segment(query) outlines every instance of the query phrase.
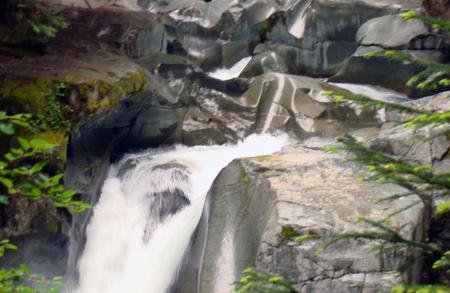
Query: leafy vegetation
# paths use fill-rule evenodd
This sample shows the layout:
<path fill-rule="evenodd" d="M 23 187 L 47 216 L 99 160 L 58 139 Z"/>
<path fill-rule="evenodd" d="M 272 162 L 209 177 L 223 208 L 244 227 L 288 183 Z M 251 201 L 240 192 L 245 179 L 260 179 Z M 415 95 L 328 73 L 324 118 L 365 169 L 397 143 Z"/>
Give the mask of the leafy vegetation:
<path fill-rule="evenodd" d="M 412 10 L 401 14 L 401 17 L 405 20 L 416 19 L 420 20 L 426 24 L 429 25 L 435 29 L 450 32 L 450 23 L 441 19 L 422 14 L 417 11 Z"/>
<path fill-rule="evenodd" d="M 0 23 L 3 23 L 7 27 L 13 27 L 8 36 L 7 44 L 14 45 L 32 45 L 37 42 L 44 42 L 49 39 L 54 38 L 59 30 L 66 28 L 70 25 L 64 18 L 60 17 L 52 10 L 43 3 L 39 1 L 19 0 L 5 0 L 0 5 L 0 14 L 1 18 Z"/>
<path fill-rule="evenodd" d="M 50 176 L 43 172 L 47 164 L 47 158 L 51 150 L 56 146 L 41 139 L 27 139 L 17 136 L 17 146 L 9 149 L 0 160 L 0 204 L 5 205 L 9 203 L 11 198 L 19 196 L 28 198 L 32 200 L 48 200 L 58 207 L 64 207 L 76 212 L 81 212 L 90 207 L 87 203 L 74 199 L 75 190 L 65 190 L 61 183 L 63 173 Z M 23 293 L 40 292 L 54 293 L 59 291 L 62 287 L 61 277 L 56 277 L 49 281 L 43 276 L 30 273 L 28 267 L 22 264 L 19 268 L 4 269 L 0 267 L 0 292 L 10 293 L 19 292 Z M 18 127 L 29 129 L 31 116 L 30 114 L 7 115 L 4 111 L 0 111 L 0 131 L 3 135 L 10 136 L 15 135 Z M 0 258 L 4 255 L 5 251 L 18 249 L 8 239 L 0 240 Z"/>
<path fill-rule="evenodd" d="M 61 82 L 57 84 L 55 89 L 48 89 L 47 95 L 48 99 L 47 104 L 42 113 L 38 113 L 36 118 L 33 124 L 34 127 L 40 130 L 45 130 L 49 129 L 53 131 L 57 131 L 64 128 L 69 128 L 71 125 L 71 120 L 67 118 L 73 111 L 70 105 L 63 103 L 62 100 L 65 96 L 66 84 Z"/>
<path fill-rule="evenodd" d="M 24 196 L 34 200 L 38 200 L 44 198 L 50 200 L 56 207 L 66 207 L 76 212 L 80 212 L 90 207 L 84 203 L 73 199 L 76 192 L 72 190 L 65 190 L 61 184 L 62 174 L 57 174 L 53 176 L 47 176 L 42 172 L 47 164 L 47 159 L 51 149 L 57 146 L 40 139 L 34 139 L 28 140 L 21 137 L 17 137 L 17 147 L 12 147 L 5 153 L 0 161 L 0 203 L 7 204 L 11 196 Z M 15 134 L 15 125 L 19 125 L 26 128 L 30 128 L 29 120 L 32 116 L 28 114 L 21 114 L 9 116 L 4 112 L 0 112 L 0 120 L 3 126 L 0 129 L 4 134 L 9 135 Z"/>
<path fill-rule="evenodd" d="M 243 271 L 245 275 L 241 280 L 235 283 L 236 292 L 239 293 L 250 292 L 273 293 L 298 293 L 298 291 L 294 288 L 280 276 L 275 276 L 254 268 L 249 268 Z"/>
<path fill-rule="evenodd" d="M 49 281 L 39 275 L 31 274 L 27 266 L 23 264 L 17 269 L 4 269 L 0 268 L 0 292 L 9 293 L 32 293 L 36 292 L 57 293 L 62 287 L 61 277 L 56 277 Z M 9 240 L 2 240 L 0 243 L 0 258 L 3 256 L 6 250 L 16 250 L 17 246 L 11 244 Z"/>
<path fill-rule="evenodd" d="M 298 236 L 298 234 L 293 227 L 289 225 L 286 225 L 282 227 L 282 230 L 280 234 L 279 235 L 279 239 L 280 243 L 284 244 L 288 242 L 288 241 L 296 236 Z"/>

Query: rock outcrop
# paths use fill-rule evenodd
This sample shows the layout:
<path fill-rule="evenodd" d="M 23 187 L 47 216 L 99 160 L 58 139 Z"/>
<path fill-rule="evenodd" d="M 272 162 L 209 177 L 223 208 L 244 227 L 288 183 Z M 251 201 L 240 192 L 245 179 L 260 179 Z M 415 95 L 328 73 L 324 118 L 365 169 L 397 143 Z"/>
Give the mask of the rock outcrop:
<path fill-rule="evenodd" d="M 377 57 L 371 58 L 364 57 L 369 53 L 378 53 L 390 50 L 396 50 L 401 53 L 405 53 L 409 54 L 418 61 L 432 62 L 443 62 L 446 58 L 449 47 L 448 39 L 432 32 L 432 30 L 419 20 L 404 20 L 398 15 L 390 15 L 372 19 L 363 24 L 359 29 L 356 35 L 356 39 L 359 47 L 345 63 L 343 67 L 331 79 L 331 81 L 360 83 L 378 85 L 398 91 L 415 98 L 422 97 L 431 94 L 436 91 L 430 90 L 420 90 L 406 85 L 409 79 L 421 71 L 426 68 L 418 64 L 405 63 L 400 61 Z M 389 77 L 386 76 L 386 72 L 389 72 Z"/>
<path fill-rule="evenodd" d="M 393 185 L 359 184 L 356 179 L 366 174 L 360 165 L 342 162 L 343 156 L 327 154 L 324 150 L 334 140 L 310 139 L 303 143 L 287 147 L 279 154 L 234 161 L 220 173 L 208 195 L 208 207 L 204 216 L 208 224 L 201 225 L 197 233 L 204 236 L 195 238 L 192 250 L 198 250 L 197 245 L 204 246 L 201 267 L 198 280 L 199 292 L 229 292 L 232 281 L 240 279 L 243 268 L 254 266 L 284 276 L 302 292 L 368 292 L 387 291 L 402 278 L 396 273 L 396 265 L 407 257 L 404 251 L 396 251 L 393 256 L 367 251 L 375 242 L 368 241 L 349 241 L 328 249 L 317 256 L 318 242 L 297 243 L 289 240 L 289 235 L 322 234 L 355 231 L 371 228 L 355 221 L 359 215 L 379 220 L 411 203 L 412 199 L 405 199 L 391 203 L 379 204 L 374 208 L 376 202 L 383 197 L 402 192 L 402 188 Z M 416 226 L 420 220 L 420 209 L 410 209 L 394 217 L 393 222 L 403 236 L 409 239 L 414 239 Z"/>

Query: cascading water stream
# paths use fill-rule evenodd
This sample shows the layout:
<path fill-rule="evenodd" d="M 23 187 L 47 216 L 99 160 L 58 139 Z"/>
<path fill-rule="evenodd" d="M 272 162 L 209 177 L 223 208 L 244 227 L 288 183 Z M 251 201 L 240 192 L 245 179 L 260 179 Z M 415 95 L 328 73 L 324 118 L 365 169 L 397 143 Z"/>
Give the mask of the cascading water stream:
<path fill-rule="evenodd" d="M 109 177 L 105 182 L 100 199 L 94 209 L 94 213 L 87 230 L 87 243 L 79 263 L 80 281 L 76 293 L 108 292 L 159 293 L 167 292 L 176 275 L 178 268 L 189 245 L 190 238 L 200 219 L 206 195 L 218 173 L 230 162 L 236 158 L 270 154 L 281 149 L 287 137 L 273 137 L 269 135 L 252 135 L 236 146 L 221 146 L 177 147 L 172 150 L 152 150 L 137 154 L 129 154 L 111 168 Z"/>

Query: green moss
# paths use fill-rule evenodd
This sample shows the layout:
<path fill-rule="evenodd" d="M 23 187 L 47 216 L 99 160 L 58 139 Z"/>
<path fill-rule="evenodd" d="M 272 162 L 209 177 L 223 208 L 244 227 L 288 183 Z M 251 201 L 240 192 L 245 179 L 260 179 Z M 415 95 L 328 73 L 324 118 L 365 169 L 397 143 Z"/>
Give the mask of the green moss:
<path fill-rule="evenodd" d="M 259 24 L 259 34 L 264 36 L 271 31 L 272 27 L 271 23 L 269 19 L 267 19 L 265 20 Z"/>
<path fill-rule="evenodd" d="M 280 161 L 280 158 L 278 156 L 270 155 L 263 155 L 261 156 L 253 157 L 250 159 L 257 162 L 266 163 L 271 163 L 275 162 Z"/>
<path fill-rule="evenodd" d="M 282 230 L 278 236 L 278 239 L 281 244 L 285 244 L 290 240 L 295 237 L 299 236 L 299 233 L 295 231 L 295 229 L 290 225 L 284 225 L 283 227 L 282 225 Z"/>
<path fill-rule="evenodd" d="M 57 85 L 62 82 L 66 84 L 68 88 L 77 90 L 81 94 L 79 98 L 87 101 L 87 112 L 105 112 L 109 110 L 118 103 L 120 99 L 127 95 L 147 89 L 146 77 L 143 69 L 136 72 L 128 75 L 115 82 L 108 82 L 101 80 L 96 80 L 85 82 L 78 82 L 65 78 L 61 78 L 50 76 L 45 76 L 32 78 L 18 77 L 9 77 L 0 78 L 0 106 L 4 109 L 8 109 L 12 107 L 17 111 L 28 112 L 33 114 L 37 114 L 43 112 L 48 103 L 48 101 Z"/>
<path fill-rule="evenodd" d="M 113 82 L 108 82 L 101 80 L 95 80 L 87 82 L 78 81 L 68 78 L 55 77 L 51 76 L 35 77 L 0 77 L 0 108 L 17 112 L 27 112 L 32 113 L 36 118 L 43 115 L 47 116 L 46 112 L 52 104 L 52 99 L 57 99 L 59 107 L 63 116 L 58 118 L 67 119 L 67 123 L 61 124 L 61 127 L 51 127 L 54 129 L 47 129 L 52 126 L 44 123 L 45 127 L 37 127 L 38 132 L 23 134 L 23 136 L 31 138 L 39 137 L 61 146 L 56 148 L 54 154 L 58 168 L 63 169 L 65 160 L 67 141 L 67 137 L 70 130 L 69 125 L 75 126 L 79 121 L 68 120 L 71 119 L 70 111 L 61 111 L 67 107 L 71 107 L 68 103 L 68 96 L 72 91 L 79 92 L 78 98 L 85 102 L 80 104 L 87 104 L 86 108 L 78 109 L 76 111 L 86 112 L 87 114 L 104 112 L 108 111 L 120 101 L 120 99 L 130 94 L 144 90 L 147 88 L 146 76 L 144 70 L 139 70 Z M 57 91 L 59 85 L 64 84 L 64 92 Z"/>
<path fill-rule="evenodd" d="M 309 88 L 300 88 L 301 91 L 305 94 L 309 94 L 311 91 L 311 89 Z"/>
<path fill-rule="evenodd" d="M 240 178 L 242 183 L 247 184 L 250 182 L 250 178 L 243 165 L 241 161 L 240 163 Z"/>
<path fill-rule="evenodd" d="M 54 77 L 45 76 L 43 77 L 32 78 L 14 77 L 6 77 L 0 85 L 0 107 L 7 109 L 11 107 L 15 107 L 16 111 L 27 112 L 34 114 L 42 112 L 46 106 L 48 97 L 52 90 L 59 81 Z"/>
<path fill-rule="evenodd" d="M 112 107 L 118 103 L 120 99 L 127 95 L 144 90 L 147 88 L 146 76 L 144 70 L 138 70 L 136 73 L 130 74 L 120 79 L 116 82 L 111 84 L 103 81 L 96 81 L 81 85 L 80 90 L 81 95 L 87 98 L 88 104 L 88 112 L 96 112 L 100 113 L 109 111 Z"/>

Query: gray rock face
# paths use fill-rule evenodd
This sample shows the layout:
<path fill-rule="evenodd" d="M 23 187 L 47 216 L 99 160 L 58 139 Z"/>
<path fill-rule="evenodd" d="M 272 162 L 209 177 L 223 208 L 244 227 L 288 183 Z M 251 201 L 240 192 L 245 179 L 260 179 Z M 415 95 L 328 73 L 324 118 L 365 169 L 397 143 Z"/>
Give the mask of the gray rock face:
<path fill-rule="evenodd" d="M 359 45 L 370 46 L 378 46 L 384 48 L 397 48 L 407 46 L 411 43 L 410 42 L 417 38 L 426 36 L 430 34 L 429 29 L 424 23 L 418 20 L 404 20 L 398 15 L 391 15 L 387 16 L 372 19 L 363 24 L 359 29 L 356 35 L 356 39 Z"/>
<path fill-rule="evenodd" d="M 330 141 L 310 140 L 302 145 L 290 146 L 281 154 L 234 161 L 219 174 L 208 196 L 207 224 L 200 226 L 199 234 L 206 236 L 194 239 L 193 250 L 204 244 L 204 252 L 198 282 L 199 292 L 229 292 L 231 283 L 241 277 L 241 272 L 245 267 L 255 266 L 285 277 L 303 292 L 367 292 L 388 291 L 400 278 L 395 271 L 395 267 L 405 256 L 404 252 L 398 251 L 393 255 L 378 254 L 367 250 L 373 242 L 350 241 L 333 247 L 318 255 L 314 252 L 320 245 L 316 242 L 300 244 L 283 239 L 283 229 L 289 225 L 298 235 L 313 233 L 319 234 L 354 231 L 360 231 L 369 227 L 354 221 L 359 214 L 374 219 L 380 219 L 410 203 L 411 198 L 392 203 L 379 205 L 375 203 L 379 198 L 404 191 L 395 185 L 357 184 L 356 179 L 364 175 L 359 165 L 343 164 L 341 156 L 328 154 L 322 150 Z M 393 222 L 405 237 L 412 239 L 419 219 L 419 209 L 412 209 L 397 215 Z"/>
<path fill-rule="evenodd" d="M 408 80 L 425 68 L 422 66 L 416 65 L 398 61 L 388 60 L 384 58 L 365 58 L 363 55 L 369 52 L 382 52 L 385 50 L 401 50 L 400 52 L 409 54 L 415 59 L 419 61 L 425 61 L 444 62 L 450 45 L 447 39 L 431 33 L 431 29 L 422 22 L 418 20 L 411 20 L 405 21 L 398 15 L 388 15 L 369 20 L 360 27 L 356 35 L 356 39 L 359 46 L 355 53 L 346 60 L 342 68 L 330 80 L 341 82 L 348 82 L 378 85 L 404 93 L 411 97 L 416 98 L 430 95 L 437 92 L 432 90 L 424 91 L 411 87 L 406 86 Z"/>
<path fill-rule="evenodd" d="M 450 148 L 450 141 L 443 132 L 448 129 L 448 125 L 443 125 L 439 127 L 426 127 L 416 130 L 395 125 L 400 122 L 406 122 L 418 116 L 414 114 L 397 113 L 393 111 L 387 111 L 387 122 L 383 127 L 377 138 L 373 140 L 373 144 L 377 147 L 413 162 L 433 166 L 436 172 L 450 172 L 450 159 L 448 155 Z M 408 106 L 422 111 L 437 112 L 445 112 L 450 110 L 450 92 L 447 91 L 436 95 L 404 103 Z M 434 139 L 426 139 L 431 136 Z"/>
<path fill-rule="evenodd" d="M 338 82 L 344 82 L 366 84 L 377 85 L 403 93 L 413 98 L 417 98 L 433 94 L 433 92 L 427 91 L 421 91 L 412 87 L 408 87 L 406 84 L 410 78 L 424 69 L 423 67 L 410 64 L 404 64 L 401 62 L 376 57 L 368 59 L 364 55 L 370 52 L 381 52 L 385 50 L 375 46 L 369 47 L 359 47 L 355 53 L 347 60 L 341 70 L 329 79 L 329 81 Z M 439 51 L 414 51 L 406 50 L 405 52 L 409 53 L 419 60 L 441 61 L 443 56 Z"/>

